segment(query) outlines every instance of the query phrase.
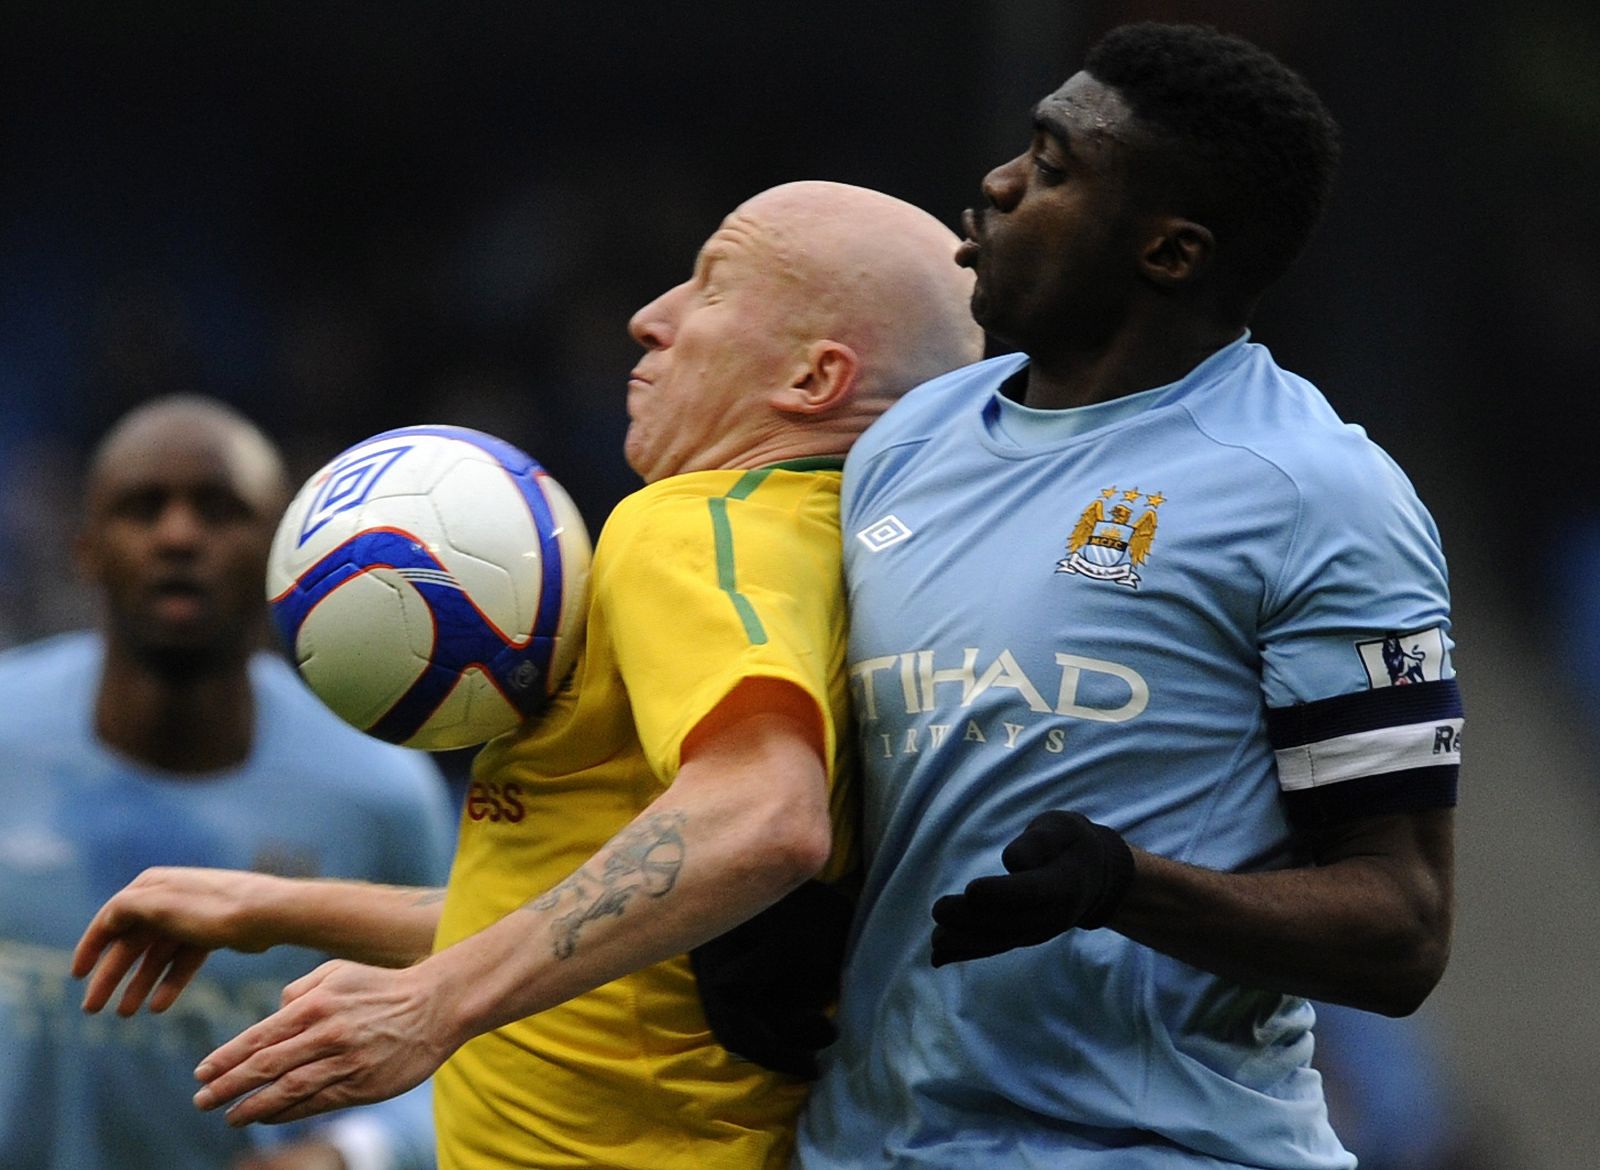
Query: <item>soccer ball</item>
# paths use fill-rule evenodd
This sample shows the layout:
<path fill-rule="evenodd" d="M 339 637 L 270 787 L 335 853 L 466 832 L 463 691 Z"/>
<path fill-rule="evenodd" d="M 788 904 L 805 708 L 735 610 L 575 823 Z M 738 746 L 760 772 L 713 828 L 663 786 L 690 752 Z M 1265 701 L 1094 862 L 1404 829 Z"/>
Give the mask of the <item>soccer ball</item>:
<path fill-rule="evenodd" d="M 274 621 L 305 682 L 340 717 L 377 738 L 415 748 L 442 750 L 482 744 L 540 709 L 569 674 L 581 642 L 592 547 L 584 523 L 568 495 L 533 458 L 498 438 L 457 426 L 415 426 L 384 432 L 346 450 L 312 476 L 293 499 L 277 528 L 269 557 L 267 592 Z"/>

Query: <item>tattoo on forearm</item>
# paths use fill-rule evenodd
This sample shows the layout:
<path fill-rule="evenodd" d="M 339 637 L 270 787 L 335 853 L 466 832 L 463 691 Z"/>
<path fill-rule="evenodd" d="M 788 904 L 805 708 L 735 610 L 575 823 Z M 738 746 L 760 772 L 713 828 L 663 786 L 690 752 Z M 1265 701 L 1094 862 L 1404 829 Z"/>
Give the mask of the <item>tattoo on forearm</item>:
<path fill-rule="evenodd" d="M 412 905 L 420 907 L 442 903 L 445 897 L 445 890 L 441 888 L 430 888 L 419 892 L 413 900 Z"/>
<path fill-rule="evenodd" d="M 538 911 L 566 910 L 552 923 L 553 951 L 557 959 L 566 959 L 576 952 L 579 935 L 586 924 L 606 916 L 619 917 L 638 893 L 659 899 L 673 889 L 684 862 L 685 845 L 680 830 L 686 819 L 684 812 L 654 813 L 614 836 L 598 858 L 600 873 L 593 873 L 594 863 L 582 867 L 552 889 L 527 903 Z"/>

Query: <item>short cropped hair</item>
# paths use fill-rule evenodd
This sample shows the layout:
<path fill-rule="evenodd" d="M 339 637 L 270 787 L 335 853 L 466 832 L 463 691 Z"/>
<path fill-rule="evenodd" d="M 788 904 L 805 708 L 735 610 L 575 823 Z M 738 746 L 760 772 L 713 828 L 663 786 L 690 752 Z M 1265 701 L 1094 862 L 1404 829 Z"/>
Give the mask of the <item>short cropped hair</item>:
<path fill-rule="evenodd" d="M 1138 120 L 1183 157 L 1174 173 L 1185 176 L 1193 189 L 1182 193 L 1197 200 L 1220 244 L 1219 258 L 1231 268 L 1242 292 L 1253 296 L 1278 279 L 1300 254 L 1321 216 L 1339 159 L 1339 127 L 1324 105 L 1303 79 L 1268 52 L 1247 41 L 1204 26 L 1140 23 L 1114 28 L 1089 50 L 1083 67 L 1090 76 L 1118 92 Z"/>

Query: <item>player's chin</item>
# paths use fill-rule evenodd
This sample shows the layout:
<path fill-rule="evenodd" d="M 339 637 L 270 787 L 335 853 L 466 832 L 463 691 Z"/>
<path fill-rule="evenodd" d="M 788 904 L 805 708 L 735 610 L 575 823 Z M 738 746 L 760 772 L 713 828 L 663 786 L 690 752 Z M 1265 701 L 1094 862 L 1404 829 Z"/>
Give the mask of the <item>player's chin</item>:
<path fill-rule="evenodd" d="M 986 289 L 981 279 L 975 284 L 970 300 L 970 311 L 974 321 L 991 336 L 1000 337 L 1006 336 L 1008 332 L 1006 318 L 995 298 Z"/>
<path fill-rule="evenodd" d="M 1003 298 L 996 286 L 991 264 L 986 263 L 987 253 L 979 252 L 970 266 L 974 279 L 969 301 L 969 306 L 975 320 L 981 325 L 1001 314 Z"/>
<path fill-rule="evenodd" d="M 648 452 L 645 444 L 639 433 L 639 423 L 632 422 L 625 436 L 623 447 L 624 460 L 632 471 L 643 479 L 648 481 L 649 477 L 647 473 L 649 466 Z"/>
<path fill-rule="evenodd" d="M 134 649 L 139 660 L 158 674 L 172 678 L 190 678 L 211 674 L 238 661 L 241 655 L 235 648 L 246 639 L 229 631 L 224 621 L 180 625 L 160 625 L 153 623 L 145 627 Z"/>

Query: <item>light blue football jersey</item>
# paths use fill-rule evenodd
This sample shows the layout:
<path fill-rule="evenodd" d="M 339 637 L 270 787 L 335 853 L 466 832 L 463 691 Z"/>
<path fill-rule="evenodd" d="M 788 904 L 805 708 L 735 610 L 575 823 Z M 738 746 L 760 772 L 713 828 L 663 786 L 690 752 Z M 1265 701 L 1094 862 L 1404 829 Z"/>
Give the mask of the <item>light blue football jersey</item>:
<path fill-rule="evenodd" d="M 279 947 L 257 955 L 215 952 L 173 1007 L 161 1015 L 82 1014 L 83 984 L 69 976 L 71 949 L 103 902 L 148 866 L 172 864 L 259 870 L 293 876 L 354 877 L 405 885 L 443 885 L 455 830 L 443 779 L 429 758 L 370 739 L 339 721 L 308 691 L 285 661 L 261 653 L 250 665 L 256 712 L 252 754 L 236 768 L 200 775 L 175 775 L 144 767 L 106 748 L 93 732 L 92 710 L 103 654 L 98 637 L 75 633 L 0 654 L 0 1054 L 0 1167 L 12 1170 L 222 1170 L 250 1149 L 273 1146 L 333 1124 L 380 1137 L 398 1167 L 432 1167 L 434 1155 L 430 1084 L 384 1103 L 287 1126 L 229 1129 L 220 1112 L 202 1113 L 191 1104 L 199 1059 L 277 1007 L 282 988 L 326 958 L 309 950 Z"/>
<path fill-rule="evenodd" d="M 1043 945 L 935 969 L 929 964 L 932 902 L 1001 867 L 1000 851 L 1042 811 L 1069 808 L 1115 828 L 1141 849 L 1219 871 L 1262 871 L 1299 864 L 1287 809 L 1318 817 L 1454 803 L 1462 714 L 1451 665 L 1446 572 L 1434 524 L 1391 459 L 1246 335 L 1168 387 L 1081 411 L 1027 412 L 998 393 L 1027 359 L 1008 355 L 951 373 L 911 392 L 864 435 L 847 462 L 843 522 L 851 613 L 850 663 L 865 775 L 866 884 L 845 975 L 839 1033 L 802 1122 L 798 1164 L 804 1167 L 1115 1167 L 1119 1170 L 1243 1166 L 1284 1170 L 1344 1170 L 1354 1164 L 1328 1125 L 1319 1076 L 1310 1066 L 1313 1012 L 1305 1000 L 1241 987 L 1105 930 L 1074 930 Z"/>

